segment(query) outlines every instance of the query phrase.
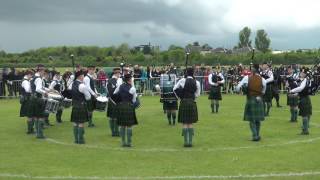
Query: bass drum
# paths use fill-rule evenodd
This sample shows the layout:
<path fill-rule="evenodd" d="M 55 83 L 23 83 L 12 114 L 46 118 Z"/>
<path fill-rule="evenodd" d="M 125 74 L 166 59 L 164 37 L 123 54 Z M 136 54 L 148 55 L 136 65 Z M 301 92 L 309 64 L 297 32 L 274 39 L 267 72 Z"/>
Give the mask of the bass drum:
<path fill-rule="evenodd" d="M 169 100 L 175 100 L 177 99 L 173 91 L 173 89 L 175 85 L 176 80 L 176 76 L 173 74 L 167 75 L 169 74 L 162 74 L 160 78 L 160 83 L 161 99 L 162 101 Z"/>

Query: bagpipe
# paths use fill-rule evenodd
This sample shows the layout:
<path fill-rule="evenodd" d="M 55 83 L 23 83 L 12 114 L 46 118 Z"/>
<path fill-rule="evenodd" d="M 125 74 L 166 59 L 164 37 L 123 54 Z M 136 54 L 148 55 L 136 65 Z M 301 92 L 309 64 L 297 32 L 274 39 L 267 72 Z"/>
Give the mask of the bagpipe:
<path fill-rule="evenodd" d="M 178 99 L 182 99 L 184 96 L 184 89 L 181 87 L 178 88 L 173 91 L 175 95 Z M 188 61 L 189 59 L 190 51 L 187 47 L 185 54 L 186 52 L 185 61 L 185 74 L 187 74 Z"/>

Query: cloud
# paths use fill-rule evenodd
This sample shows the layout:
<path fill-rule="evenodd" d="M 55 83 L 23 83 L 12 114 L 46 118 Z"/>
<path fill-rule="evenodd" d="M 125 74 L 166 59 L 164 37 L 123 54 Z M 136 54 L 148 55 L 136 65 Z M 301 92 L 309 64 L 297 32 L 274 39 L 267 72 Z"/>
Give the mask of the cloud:
<path fill-rule="evenodd" d="M 249 26 L 254 32 L 261 27 L 267 31 L 273 41 L 272 46 L 276 48 L 295 48 L 300 46 L 313 47 L 320 43 L 318 32 L 320 28 L 320 13 L 319 9 L 320 1 L 312 0 L 270 0 L 266 1 L 252 0 L 146 0 L 30 0 L 2 0 L 0 8 L 0 48 L 11 51 L 21 51 L 42 46 L 77 44 L 86 45 L 116 45 L 122 42 L 127 42 L 133 45 L 149 42 L 153 42 L 165 47 L 171 44 L 183 45 L 194 41 L 198 41 L 218 46 L 226 46 L 233 47 L 237 40 L 237 33 L 245 26 Z"/>

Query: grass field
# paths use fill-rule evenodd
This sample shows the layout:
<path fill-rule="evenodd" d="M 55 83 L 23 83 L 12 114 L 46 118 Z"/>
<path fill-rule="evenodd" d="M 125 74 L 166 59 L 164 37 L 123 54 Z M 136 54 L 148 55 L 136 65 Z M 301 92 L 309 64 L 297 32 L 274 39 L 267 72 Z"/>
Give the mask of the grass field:
<path fill-rule="evenodd" d="M 301 120 L 299 117 L 299 123 L 289 123 L 289 112 L 287 107 L 278 108 L 272 107 L 271 115 L 262 125 L 262 142 L 250 142 L 251 136 L 247 122 L 242 120 L 245 97 L 236 95 L 225 95 L 221 104 L 220 114 L 211 114 L 209 102 L 206 96 L 198 98 L 199 120 L 195 127 L 194 147 L 189 149 L 182 148 L 183 141 L 180 124 L 173 127 L 168 125 L 158 97 L 142 97 L 142 106 L 137 112 L 139 124 L 133 131 L 133 148 L 120 148 L 120 139 L 111 137 L 105 113 L 99 112 L 94 113 L 95 128 L 86 128 L 86 145 L 74 145 L 73 140 L 72 126 L 69 121 L 70 109 L 66 110 L 63 115 L 64 123 L 58 124 L 45 130 L 46 140 L 37 140 L 34 136 L 25 134 L 25 120 L 18 117 L 19 105 L 18 100 L 0 100 L 0 147 L 0 179 L 141 179 L 197 179 L 201 178 L 208 179 L 262 179 L 320 179 L 320 123 L 319 119 L 320 111 L 320 96 L 312 97 L 314 114 L 311 119 L 310 136 L 299 136 Z M 285 96 L 281 96 L 281 104 L 285 106 Z M 50 116 L 51 122 L 55 122 L 53 116 Z"/>

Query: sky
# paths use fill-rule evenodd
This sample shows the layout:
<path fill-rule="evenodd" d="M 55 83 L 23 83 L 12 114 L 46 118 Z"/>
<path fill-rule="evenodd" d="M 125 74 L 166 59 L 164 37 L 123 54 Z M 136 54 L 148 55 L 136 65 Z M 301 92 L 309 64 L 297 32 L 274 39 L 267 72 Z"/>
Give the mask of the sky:
<path fill-rule="evenodd" d="M 131 46 L 150 43 L 165 49 L 172 44 L 184 46 L 197 40 L 201 44 L 209 43 L 212 47 L 222 47 L 231 48 L 237 44 L 239 31 L 246 26 L 250 27 L 253 33 L 251 37 L 254 43 L 254 34 L 259 29 L 265 29 L 271 40 L 271 48 L 282 50 L 305 48 L 320 48 L 320 1 L 316 0 L 216 0 L 0 0 L 0 49 L 9 52 L 21 52 L 42 47 L 57 46 L 76 46 L 80 45 L 99 46 L 103 47 L 127 43 Z"/>

